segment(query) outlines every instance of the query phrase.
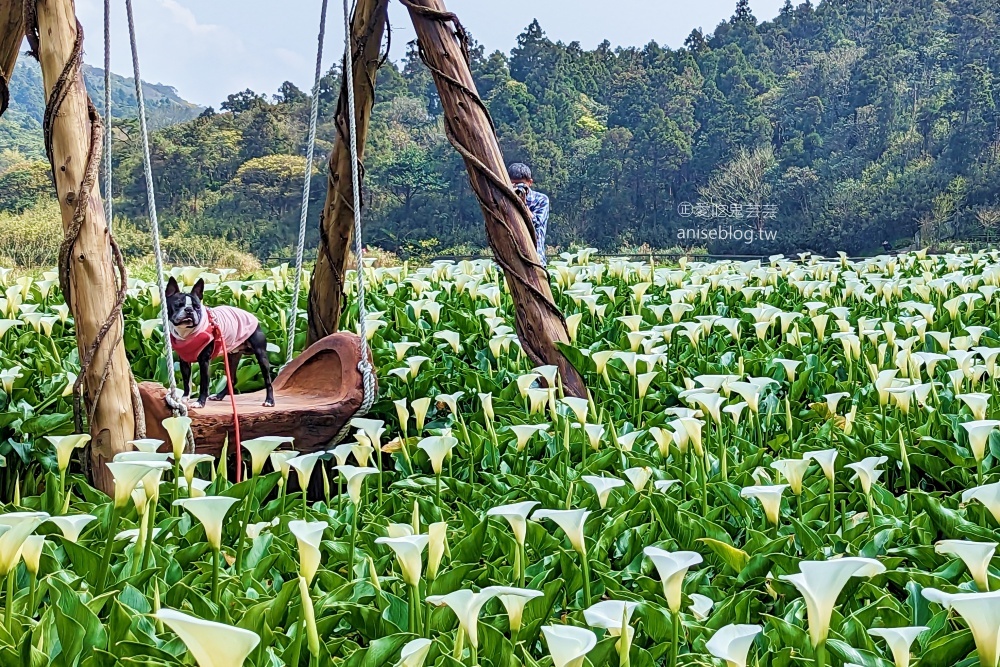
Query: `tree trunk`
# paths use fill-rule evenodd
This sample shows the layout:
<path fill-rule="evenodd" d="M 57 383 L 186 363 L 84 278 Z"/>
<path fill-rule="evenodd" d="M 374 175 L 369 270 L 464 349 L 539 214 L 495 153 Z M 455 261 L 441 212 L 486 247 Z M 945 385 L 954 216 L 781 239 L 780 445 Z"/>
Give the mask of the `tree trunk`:
<path fill-rule="evenodd" d="M 23 14 L 22 2 L 15 0 L 1 0 L 0 5 L 0 117 L 8 107 L 9 97 L 8 85 L 13 72 L 24 35 Z"/>
<path fill-rule="evenodd" d="M 307 346 L 339 329 L 344 293 L 344 276 L 352 239 L 354 216 L 346 80 L 346 75 L 342 80 L 336 115 L 338 132 L 328 166 L 328 185 L 325 205 L 320 221 L 320 246 L 309 292 Z M 375 78 L 382 60 L 381 43 L 386 28 L 388 0 L 359 0 L 352 21 L 352 52 L 358 161 L 362 162 L 371 112 L 375 97 Z"/>
<path fill-rule="evenodd" d="M 580 375 L 559 350 L 556 343 L 569 341 L 565 321 L 554 302 L 546 269 L 539 263 L 530 212 L 513 190 L 490 116 L 477 92 L 470 69 L 465 32 L 455 15 L 447 12 L 443 0 L 400 0 L 408 9 L 415 28 L 422 58 L 432 73 L 441 100 L 448 138 L 465 160 L 472 187 L 480 203 L 486 222 L 486 233 L 496 261 L 503 270 L 516 307 L 516 329 L 523 348 L 533 363 L 558 365 L 565 389 L 571 395 L 586 397 L 586 387 Z"/>
<path fill-rule="evenodd" d="M 110 237 L 94 168 L 93 178 L 87 179 L 88 156 L 99 163 L 101 134 L 93 124 L 101 122 L 87 95 L 81 71 L 82 36 L 72 0 L 35 0 L 36 26 L 32 25 L 30 12 L 25 16 L 32 50 L 40 61 L 47 105 L 58 105 L 58 110 L 48 108 L 46 116 L 51 118 L 49 149 L 64 227 L 69 239 L 77 223 L 81 223 L 78 236 L 68 256 L 67 298 L 73 314 L 80 357 L 84 360 L 107 322 L 109 328 L 97 348 L 83 380 L 91 437 L 90 464 L 95 485 L 106 492 L 113 490 L 113 480 L 105 465 L 116 453 L 127 450 L 126 442 L 135 438 L 135 400 L 131 372 L 121 340 L 123 325 L 120 313 L 109 320 L 120 297 L 120 283 L 125 277 L 116 274 Z M 65 71 L 65 95 L 60 102 L 52 95 Z M 81 195 L 87 198 L 87 206 L 77 215 L 77 204 Z M 88 193 L 81 194 L 86 180 L 90 180 Z"/>

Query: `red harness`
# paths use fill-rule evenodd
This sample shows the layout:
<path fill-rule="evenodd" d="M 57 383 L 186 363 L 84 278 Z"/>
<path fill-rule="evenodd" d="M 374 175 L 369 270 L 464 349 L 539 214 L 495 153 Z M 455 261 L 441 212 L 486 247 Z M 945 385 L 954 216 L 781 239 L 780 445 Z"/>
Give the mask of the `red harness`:
<path fill-rule="evenodd" d="M 236 405 L 232 374 L 235 369 L 230 369 L 228 355 L 225 340 L 214 317 L 211 309 L 206 307 L 205 310 L 208 326 L 200 329 L 190 336 L 184 339 L 178 339 L 171 334 L 171 340 L 174 350 L 180 359 L 188 363 L 196 363 L 200 354 L 209 344 L 215 342 L 212 358 L 222 357 L 225 371 L 227 384 L 233 415 L 236 462 L 236 480 L 238 484 L 242 479 L 242 458 L 240 428 L 238 411 Z"/>

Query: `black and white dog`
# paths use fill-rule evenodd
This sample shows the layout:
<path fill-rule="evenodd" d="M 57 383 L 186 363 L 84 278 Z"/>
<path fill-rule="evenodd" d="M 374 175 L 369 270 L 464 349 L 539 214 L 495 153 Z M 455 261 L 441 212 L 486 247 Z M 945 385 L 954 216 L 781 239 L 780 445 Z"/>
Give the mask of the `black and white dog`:
<path fill-rule="evenodd" d="M 228 385 L 218 393 L 209 397 L 209 363 L 211 359 L 222 356 L 224 342 L 230 371 L 234 377 L 240 360 L 244 354 L 254 354 L 263 374 L 266 391 L 265 407 L 271 407 L 275 404 L 265 335 L 256 317 L 247 311 L 229 306 L 206 307 L 202 304 L 205 282 L 199 279 L 189 294 L 182 292 L 175 279 L 171 276 L 165 292 L 172 347 L 179 358 L 185 399 L 190 396 L 192 363 L 198 362 L 200 374 L 200 393 L 193 407 L 204 407 L 206 399 L 222 401 L 228 394 Z"/>

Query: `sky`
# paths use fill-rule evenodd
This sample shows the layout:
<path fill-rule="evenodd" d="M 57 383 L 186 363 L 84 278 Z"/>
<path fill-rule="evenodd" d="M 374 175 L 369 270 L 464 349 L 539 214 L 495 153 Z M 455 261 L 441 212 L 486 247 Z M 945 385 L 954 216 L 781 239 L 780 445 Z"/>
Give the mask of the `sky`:
<path fill-rule="evenodd" d="M 175 87 L 183 98 L 199 104 L 217 106 L 229 94 L 247 88 L 271 95 L 288 79 L 305 91 L 312 87 L 321 0 L 139 0 L 134 6 L 142 79 Z M 486 0 L 447 0 L 447 5 L 486 49 L 508 51 L 516 45 L 516 38 L 535 17 L 551 39 L 566 42 L 579 41 L 584 48 L 592 48 L 607 38 L 614 46 L 642 46 L 653 40 L 673 48 L 679 47 L 693 28 L 700 27 L 708 32 L 732 14 L 737 0 L 581 0 L 535 0 L 531 2 L 490 2 Z M 99 67 L 103 66 L 103 0 L 76 0 L 77 12 L 85 30 L 85 61 Z M 132 75 L 124 2 L 112 1 L 112 72 Z M 323 70 L 343 56 L 343 0 L 331 0 L 324 47 Z M 400 59 L 414 36 L 405 7 L 393 0 L 389 8 L 394 60 Z M 757 19 L 766 20 L 775 17 L 784 0 L 750 0 Z M 617 13 L 612 18 L 605 15 L 610 7 Z"/>

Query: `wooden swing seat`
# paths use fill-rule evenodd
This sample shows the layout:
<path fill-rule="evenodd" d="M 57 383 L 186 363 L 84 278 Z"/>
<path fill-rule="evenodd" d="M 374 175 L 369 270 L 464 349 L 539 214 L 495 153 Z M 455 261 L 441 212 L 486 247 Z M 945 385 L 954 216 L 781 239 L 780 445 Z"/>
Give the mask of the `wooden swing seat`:
<path fill-rule="evenodd" d="M 357 366 L 361 358 L 360 338 L 353 333 L 338 332 L 319 340 L 282 369 L 273 381 L 275 407 L 263 407 L 264 391 L 236 395 L 242 441 L 269 435 L 294 437 L 294 450 L 304 453 L 326 449 L 332 440 L 357 412 L 364 400 L 363 377 Z M 229 454 L 233 454 L 234 433 L 232 407 L 228 397 L 222 401 L 209 401 L 204 408 L 188 410 L 197 452 L 218 456 L 228 436 Z M 162 425 L 162 420 L 172 415 L 165 401 L 167 388 L 155 382 L 143 382 L 138 385 L 145 416 L 147 437 L 164 440 L 163 450 L 169 450 L 169 437 Z"/>

